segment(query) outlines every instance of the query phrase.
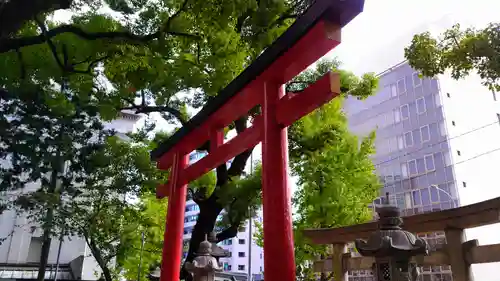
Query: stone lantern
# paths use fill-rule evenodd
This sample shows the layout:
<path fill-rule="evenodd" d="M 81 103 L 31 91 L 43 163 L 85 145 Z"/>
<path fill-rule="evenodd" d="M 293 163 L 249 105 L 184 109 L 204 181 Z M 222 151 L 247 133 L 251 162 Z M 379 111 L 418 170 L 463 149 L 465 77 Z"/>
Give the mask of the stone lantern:
<path fill-rule="evenodd" d="M 186 270 L 193 275 L 194 281 L 215 281 L 215 272 L 223 271 L 215 257 L 212 256 L 212 244 L 208 241 L 206 236 L 204 241 L 200 243 L 199 250 L 195 259 L 191 262 L 186 262 L 185 265 Z"/>
<path fill-rule="evenodd" d="M 389 195 L 387 192 L 384 204 L 375 208 L 379 216 L 379 229 L 371 235 L 367 241 L 359 239 L 355 241 L 356 248 L 361 255 L 374 257 L 373 272 L 377 281 L 415 281 L 419 274 L 418 268 L 416 264 L 411 262 L 411 258 L 417 255 L 428 254 L 428 246 L 426 241 L 409 232 L 400 228 L 403 222 L 398 207 L 389 205 Z"/>

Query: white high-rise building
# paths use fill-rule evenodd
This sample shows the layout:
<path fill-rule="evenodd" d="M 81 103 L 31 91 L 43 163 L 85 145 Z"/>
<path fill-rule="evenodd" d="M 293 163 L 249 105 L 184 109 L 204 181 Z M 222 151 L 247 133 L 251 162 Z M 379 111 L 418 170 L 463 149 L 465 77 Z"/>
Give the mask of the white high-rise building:
<path fill-rule="evenodd" d="M 42 241 L 41 237 L 42 233 L 40 229 L 33 230 L 25 214 L 17 214 L 14 210 L 5 210 L 0 217 L 0 238 L 6 238 L 0 245 L 0 280 L 28 280 L 37 278 L 38 270 L 38 264 L 40 260 Z M 83 238 L 75 237 L 66 237 L 61 244 L 57 238 L 52 239 L 48 260 L 48 264 L 45 279 L 50 280 L 54 280 L 56 264 L 59 263 L 57 278 L 59 280 L 97 280 L 100 272 L 100 268 L 90 253 L 90 250 Z M 141 116 L 128 111 L 123 111 L 119 118 L 106 124 L 104 128 L 117 130 L 118 137 L 126 138 L 125 133 L 134 131 L 137 123 Z M 37 189 L 38 185 L 34 183 L 26 187 L 26 189 Z M 60 246 L 59 262 L 57 259 Z M 0 196 L 7 196 L 5 193 Z"/>
<path fill-rule="evenodd" d="M 244 274 L 248 274 L 249 266 L 250 264 L 253 280 L 262 280 L 264 268 L 263 249 L 257 245 L 252 237 L 254 237 L 255 229 L 255 221 L 262 222 L 261 216 L 258 216 L 252 219 L 252 227 L 249 227 L 249 220 L 240 228 L 236 237 L 220 242 L 218 245 L 230 253 L 230 257 L 220 259 L 220 260 L 225 272 Z M 184 239 L 184 259 L 187 255 L 188 244 L 199 213 L 199 206 L 192 200 L 188 200 L 186 203 L 183 241 Z M 196 152 L 191 154 L 189 159 L 190 163 L 195 162 L 205 155 L 201 153 Z M 251 258 L 251 263 L 249 261 Z"/>

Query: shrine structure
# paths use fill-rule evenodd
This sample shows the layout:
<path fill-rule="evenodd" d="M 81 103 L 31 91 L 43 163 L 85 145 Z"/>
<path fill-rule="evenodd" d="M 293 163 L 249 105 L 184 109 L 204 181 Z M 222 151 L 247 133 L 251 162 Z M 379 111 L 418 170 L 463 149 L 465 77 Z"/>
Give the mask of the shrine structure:
<path fill-rule="evenodd" d="M 291 194 L 289 189 L 287 172 L 288 164 L 287 137 L 287 127 L 300 118 L 337 96 L 340 92 L 340 77 L 334 73 L 329 73 L 298 94 L 284 93 L 284 85 L 309 66 L 340 44 L 341 29 L 363 10 L 364 0 L 315 0 L 305 13 L 250 65 L 184 126 L 152 152 L 152 158 L 162 170 L 171 169 L 168 184 L 162 185 L 156 190 L 159 197 L 169 196 L 165 239 L 160 281 L 179 281 L 185 203 L 187 184 L 250 148 L 262 142 L 262 178 L 264 241 L 264 279 L 270 281 L 295 281 L 294 248 L 292 226 Z M 223 129 L 258 105 L 261 105 L 261 115 L 254 120 L 252 126 L 234 138 L 224 143 Z M 210 153 L 195 163 L 188 165 L 188 155 L 210 140 Z"/>

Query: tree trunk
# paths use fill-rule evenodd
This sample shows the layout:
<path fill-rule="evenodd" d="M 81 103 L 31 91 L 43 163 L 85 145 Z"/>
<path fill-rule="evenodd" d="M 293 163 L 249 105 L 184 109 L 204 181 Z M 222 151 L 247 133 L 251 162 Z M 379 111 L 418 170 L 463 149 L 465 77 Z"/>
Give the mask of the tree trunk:
<path fill-rule="evenodd" d="M 185 261 L 193 261 L 194 258 L 200 244 L 205 238 L 205 234 L 207 234 L 212 231 L 213 231 L 218 214 L 219 215 L 223 208 L 217 201 L 216 196 L 210 196 L 207 200 L 200 204 L 200 212 L 195 226 L 194 227 L 190 241 L 188 254 Z M 188 281 L 192 281 L 192 276 L 187 272 L 183 266 L 181 270 L 181 279 Z"/>
<path fill-rule="evenodd" d="M 54 211 L 53 207 L 49 206 L 47 210 L 45 218 L 45 222 L 43 226 L 42 247 L 41 251 L 40 262 L 38 272 L 37 281 L 44 281 L 46 269 L 47 264 L 50 251 L 51 241 L 51 235 L 53 224 Z M 48 191 L 49 194 L 53 194 L 55 191 L 57 186 L 58 170 L 54 168 L 51 175 L 50 183 Z"/>
<path fill-rule="evenodd" d="M 86 236 L 88 235 L 86 233 L 85 237 L 87 244 L 89 247 L 93 256 L 101 269 L 104 276 L 105 281 L 113 281 L 112 275 L 107 263 L 102 256 L 100 251 L 99 249 L 90 237 Z"/>

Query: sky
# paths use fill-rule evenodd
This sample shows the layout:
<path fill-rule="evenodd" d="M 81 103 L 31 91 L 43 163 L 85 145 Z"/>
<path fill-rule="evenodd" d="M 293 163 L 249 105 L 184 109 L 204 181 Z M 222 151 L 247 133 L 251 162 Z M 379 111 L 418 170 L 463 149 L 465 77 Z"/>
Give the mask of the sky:
<path fill-rule="evenodd" d="M 372 72 L 379 73 L 403 60 L 403 47 L 408 45 L 415 31 L 420 32 L 427 31 L 428 27 L 425 25 L 436 23 L 441 26 L 434 27 L 439 32 L 457 22 L 465 26 L 473 26 L 479 28 L 486 26 L 490 22 L 499 20 L 500 1 L 494 0 L 420 0 L 416 1 L 402 0 L 365 0 L 364 11 L 342 30 L 342 43 L 328 55 L 336 56 L 343 62 L 344 68 L 359 74 L 365 72 Z"/>

